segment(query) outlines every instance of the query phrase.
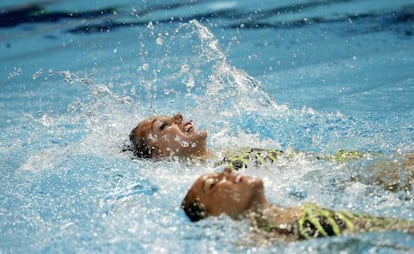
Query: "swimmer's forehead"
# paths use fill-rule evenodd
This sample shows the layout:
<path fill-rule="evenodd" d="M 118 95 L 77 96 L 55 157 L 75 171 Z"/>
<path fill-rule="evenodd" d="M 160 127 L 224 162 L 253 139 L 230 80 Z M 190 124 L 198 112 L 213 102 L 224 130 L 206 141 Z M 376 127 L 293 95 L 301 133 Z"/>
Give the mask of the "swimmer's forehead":
<path fill-rule="evenodd" d="M 204 186 L 206 182 L 210 179 L 214 179 L 218 177 L 220 175 L 217 173 L 209 173 L 204 175 L 203 175 L 198 178 L 193 185 L 191 189 L 192 189 L 192 192 L 197 192 L 202 189 L 204 189 Z"/>
<path fill-rule="evenodd" d="M 200 181 L 204 181 L 209 179 L 218 177 L 220 175 L 217 173 L 209 173 L 204 175 L 199 178 Z"/>
<path fill-rule="evenodd" d="M 211 178 L 216 178 L 220 176 L 220 174 L 222 174 L 227 170 L 222 168 L 218 167 L 220 168 L 216 168 L 214 172 L 207 173 L 203 175 L 198 178 L 199 181 L 203 181 Z"/>
<path fill-rule="evenodd" d="M 172 117 L 164 116 L 158 116 L 156 117 L 155 117 L 154 121 L 168 121 L 172 119 Z"/>
<path fill-rule="evenodd" d="M 141 124 L 146 125 L 150 124 L 150 125 L 158 121 L 164 122 L 165 121 L 170 121 L 171 119 L 171 117 L 165 116 L 154 116 L 150 117 L 142 121 Z"/>
<path fill-rule="evenodd" d="M 151 123 L 151 126 L 159 127 L 162 124 L 166 123 L 170 123 L 172 122 L 172 118 L 171 117 L 163 116 L 158 116 L 154 118 Z"/>

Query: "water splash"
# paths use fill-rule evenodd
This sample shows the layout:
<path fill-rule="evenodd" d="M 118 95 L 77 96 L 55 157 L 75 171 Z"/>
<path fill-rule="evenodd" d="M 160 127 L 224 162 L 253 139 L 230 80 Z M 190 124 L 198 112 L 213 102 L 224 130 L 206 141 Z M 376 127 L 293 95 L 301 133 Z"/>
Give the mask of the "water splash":
<path fill-rule="evenodd" d="M 214 114 L 215 116 L 228 117 L 240 117 L 253 112 L 262 111 L 277 110 L 279 107 L 274 99 L 266 92 L 264 87 L 261 82 L 248 75 L 246 72 L 233 66 L 229 63 L 225 54 L 221 49 L 218 41 L 212 33 L 204 26 L 196 20 L 191 20 L 190 23 L 198 35 L 201 42 L 199 47 L 201 52 L 199 60 L 203 61 L 207 64 L 212 63 L 212 68 L 206 87 L 205 95 L 202 100 L 198 100 L 197 106 L 200 110 L 204 110 L 206 115 Z"/>
<path fill-rule="evenodd" d="M 13 232 L 3 241 L 27 245 L 41 252 L 62 246 L 63 251 L 73 249 L 97 251 L 102 248 L 124 246 L 150 252 L 160 252 L 157 246 L 168 246 L 169 250 L 202 245 L 204 251 L 226 249 L 226 244 L 216 239 L 238 240 L 239 232 L 246 232 L 246 228 L 226 219 L 210 220 L 200 224 L 189 224 L 179 209 L 181 199 L 196 176 L 212 169 L 207 165 L 187 165 L 171 162 L 132 161 L 127 154 L 120 153 L 120 146 L 136 123 L 147 114 L 149 97 L 160 114 L 179 110 L 188 111 L 197 117 L 201 123 L 210 126 L 212 142 L 216 148 L 225 148 L 225 143 L 277 148 L 278 141 L 298 149 L 309 150 L 332 146 L 332 149 L 379 146 L 392 138 L 374 136 L 372 129 L 387 134 L 383 127 L 338 114 L 322 114 L 310 108 L 295 110 L 278 104 L 266 92 L 261 82 L 229 63 L 227 56 L 212 32 L 196 20 L 185 24 L 170 37 L 156 32 L 154 40 L 155 50 L 166 50 L 157 58 L 151 59 L 145 55 L 141 63 L 136 63 L 147 76 L 137 84 L 146 84 L 130 93 L 119 90 L 120 83 L 98 82 L 94 72 L 83 74 L 65 70 L 47 81 L 54 82 L 57 76 L 67 86 L 78 89 L 77 97 L 61 112 L 42 112 L 31 118 L 26 130 L 31 129 L 25 145 L 15 144 L 6 150 L 24 149 L 23 161 L 14 173 L 12 168 L 4 174 L 11 179 L 0 195 L 10 207 L 0 211 L 5 217 L 2 222 L 8 232 Z M 294 205 L 301 202 L 314 201 L 327 206 L 342 205 L 375 213 L 384 209 L 388 211 L 398 208 L 400 215 L 412 214 L 412 206 L 399 200 L 397 195 L 377 192 L 367 197 L 369 186 L 363 183 L 342 183 L 343 186 L 332 186 L 328 179 L 348 178 L 349 174 L 340 167 L 321 165 L 316 162 L 298 158 L 274 168 L 251 169 L 245 173 L 262 177 L 271 200 L 283 204 Z M 173 53 L 172 41 L 190 45 L 197 53 L 193 56 L 179 58 Z M 300 248 L 315 249 L 317 242 L 293 245 L 291 253 Z M 172 92 L 164 95 L 173 104 L 165 104 L 161 94 L 168 90 Z M 153 67 L 157 61 L 166 68 Z M 187 100 L 195 100 L 195 104 L 182 103 Z M 145 89 L 150 96 L 138 94 Z M 21 157 L 19 151 L 9 156 Z M 181 81 L 183 92 L 176 88 Z M 172 66 L 177 63 L 178 67 L 169 69 L 168 64 Z M 233 252 L 241 249 L 227 247 Z M 38 142 L 33 147 L 32 139 Z"/>

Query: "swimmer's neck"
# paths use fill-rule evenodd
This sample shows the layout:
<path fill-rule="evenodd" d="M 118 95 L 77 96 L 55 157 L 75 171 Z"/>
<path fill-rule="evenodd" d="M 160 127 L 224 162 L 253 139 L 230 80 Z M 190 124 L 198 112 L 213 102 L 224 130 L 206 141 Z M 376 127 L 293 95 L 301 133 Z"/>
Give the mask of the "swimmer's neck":
<path fill-rule="evenodd" d="M 189 162 L 205 162 L 211 159 L 217 158 L 214 154 L 207 150 L 203 150 L 205 151 L 200 151 L 194 152 L 190 155 L 179 155 L 171 154 L 167 156 L 154 156 L 155 161 L 156 160 L 165 160 L 165 159 L 174 161 Z"/>
<path fill-rule="evenodd" d="M 259 205 L 250 210 L 249 213 L 253 212 L 257 217 L 257 215 L 262 219 L 270 223 L 277 224 L 290 223 L 295 221 L 299 219 L 303 210 L 299 207 L 283 207 L 266 202 Z"/>
<path fill-rule="evenodd" d="M 217 157 L 216 155 L 209 150 L 206 149 L 202 154 L 200 157 L 205 160 L 213 159 Z"/>

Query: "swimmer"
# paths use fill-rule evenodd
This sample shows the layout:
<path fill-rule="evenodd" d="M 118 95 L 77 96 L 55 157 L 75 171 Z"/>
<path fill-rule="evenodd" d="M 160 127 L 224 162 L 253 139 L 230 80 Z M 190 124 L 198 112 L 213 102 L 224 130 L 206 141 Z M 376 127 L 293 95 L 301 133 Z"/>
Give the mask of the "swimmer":
<path fill-rule="evenodd" d="M 191 158 L 196 157 L 206 159 L 214 156 L 208 150 L 206 146 L 207 131 L 196 131 L 192 121 L 184 120 L 182 113 L 178 113 L 172 117 L 164 116 L 152 116 L 143 120 L 131 131 L 129 136 L 132 146 L 130 150 L 134 151 L 135 155 L 140 158 L 149 158 L 158 159 L 170 157 L 187 158 Z M 215 164 L 216 166 L 227 164 L 234 169 L 238 170 L 248 165 L 250 160 L 254 160 L 256 164 L 268 162 L 274 162 L 279 156 L 286 155 L 283 151 L 275 149 L 249 148 L 242 148 L 235 151 L 227 151 L 223 153 L 223 158 Z M 342 162 L 353 159 L 367 158 L 377 155 L 373 153 L 366 153 L 355 151 L 340 150 L 333 155 L 329 156 L 310 155 L 318 159 L 329 161 Z M 287 156 L 292 156 L 301 152 L 292 152 Z"/>
<path fill-rule="evenodd" d="M 206 159 L 214 156 L 209 152 L 206 146 L 207 132 L 202 130 L 197 132 L 192 122 L 184 119 L 182 113 L 178 113 L 171 117 L 165 116 L 152 116 L 143 120 L 131 131 L 129 136 L 132 146 L 128 150 L 132 150 L 137 157 L 142 158 L 146 158 L 159 159 L 171 157 L 180 158 L 197 158 Z M 251 154 L 255 156 L 258 163 L 266 161 L 274 161 L 283 152 L 279 150 L 252 148 L 246 148 L 238 151 L 230 152 L 226 152 L 223 159 L 216 164 L 218 165 L 224 163 L 229 164 L 237 170 L 243 167 L 247 167 L 247 162 Z"/>
<path fill-rule="evenodd" d="M 131 132 L 129 136 L 132 143 L 132 149 L 138 158 L 148 158 L 159 159 L 169 157 L 187 158 L 198 157 L 202 158 L 208 155 L 206 145 L 207 131 L 196 131 L 196 130 L 191 121 L 184 120 L 182 114 L 178 113 L 172 117 L 162 116 L 154 116 L 141 121 Z"/>
<path fill-rule="evenodd" d="M 191 120 L 185 120 L 182 114 L 178 113 L 171 117 L 165 116 L 152 116 L 141 121 L 131 132 L 129 136 L 132 146 L 125 150 L 132 150 L 137 157 L 142 158 L 160 159 L 169 158 L 206 160 L 211 158 L 215 159 L 214 166 L 226 165 L 230 167 L 234 170 L 240 170 L 251 165 L 259 165 L 267 163 L 272 164 L 281 157 L 288 159 L 296 155 L 301 154 L 319 160 L 323 160 L 338 163 L 343 163 L 354 160 L 366 159 L 370 161 L 377 161 L 372 159 L 376 157 L 380 158 L 382 154 L 356 151 L 339 150 L 334 155 L 323 156 L 310 153 L 298 152 L 285 152 L 275 149 L 249 148 L 242 148 L 235 151 L 224 151 L 220 156 L 214 156 L 206 147 L 207 132 L 203 130 L 197 131 Z M 358 180 L 369 184 L 372 182 L 390 191 L 410 190 L 414 184 L 414 153 L 407 153 L 403 164 L 399 161 L 381 160 L 370 169 L 364 170 L 369 174 L 355 175 L 349 180 Z"/>
<path fill-rule="evenodd" d="M 314 204 L 307 204 L 296 207 L 282 207 L 269 203 L 265 197 L 263 183 L 261 179 L 242 175 L 235 172 L 229 168 L 225 168 L 222 173 L 212 173 L 203 175 L 197 179 L 189 190 L 182 202 L 181 207 L 190 220 L 194 222 L 213 216 L 226 215 L 236 220 L 249 219 L 252 225 L 253 231 L 268 238 L 289 241 L 305 240 L 314 238 L 344 235 L 366 232 L 374 232 L 395 230 L 414 233 L 414 221 L 408 221 L 400 219 L 377 217 L 365 214 L 356 214 L 322 208 Z"/>

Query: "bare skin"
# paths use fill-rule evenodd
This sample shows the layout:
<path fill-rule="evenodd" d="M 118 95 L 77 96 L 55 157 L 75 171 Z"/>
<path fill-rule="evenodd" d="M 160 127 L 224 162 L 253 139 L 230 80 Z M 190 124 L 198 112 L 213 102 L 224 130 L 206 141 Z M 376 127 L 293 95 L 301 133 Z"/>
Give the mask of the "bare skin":
<path fill-rule="evenodd" d="M 171 117 L 165 116 L 153 116 L 143 120 L 131 131 L 130 136 L 135 154 L 141 158 L 164 159 L 162 158 L 197 159 L 205 160 L 215 156 L 206 148 L 207 132 L 202 130 L 198 132 L 192 122 L 184 119 L 182 114 L 179 113 Z M 403 162 L 399 162 L 389 161 L 374 165 L 376 169 L 370 171 L 371 177 L 362 179 L 358 174 L 350 180 L 356 180 L 379 185 L 390 191 L 409 190 L 414 186 L 414 153 L 411 152 L 406 154 Z M 335 155 L 322 157 L 315 155 L 315 158 L 342 163 L 348 160 L 359 159 L 378 155 L 365 155 L 363 152 L 339 150 Z M 271 155 L 276 158 L 288 154 L 281 151 L 273 153 L 268 153 L 266 149 L 248 148 L 253 152 L 253 156 L 247 155 L 247 157 L 239 161 L 240 158 L 230 162 L 235 170 L 237 170 L 247 166 L 249 158 L 254 158 L 255 152 Z M 223 163 L 229 163 L 224 152 L 225 158 L 217 158 L 216 165 Z M 261 160 L 265 161 L 269 158 L 259 156 L 257 162 Z M 406 172 L 402 173 L 401 168 Z M 273 164 L 275 159 L 271 159 Z M 408 177 L 404 176 L 405 173 Z"/>
<path fill-rule="evenodd" d="M 170 157 L 188 158 L 195 157 L 202 157 L 207 156 L 206 141 L 207 135 L 207 131 L 196 131 L 196 130 L 191 121 L 184 120 L 182 114 L 178 113 L 172 117 L 162 116 L 156 116 L 148 118 L 140 122 L 137 127 L 132 130 L 130 134 L 130 138 L 136 150 L 139 150 L 145 147 L 146 153 L 149 153 L 148 156 L 141 156 L 143 157 L 154 158 L 156 159 Z"/>
<path fill-rule="evenodd" d="M 260 239 L 291 241 L 302 240 L 320 237 L 336 236 L 353 233 L 364 232 L 377 232 L 387 230 L 398 230 L 406 232 L 414 232 L 414 221 L 408 221 L 392 218 L 377 217 L 365 214 L 354 214 L 347 212 L 330 210 L 313 204 L 306 204 L 296 207 L 282 207 L 267 202 L 264 192 L 263 183 L 261 179 L 242 175 L 234 172 L 229 168 L 225 168 L 222 173 L 212 173 L 203 175 L 197 179 L 189 190 L 183 201 L 181 206 L 190 220 L 195 221 L 212 216 L 219 216 L 224 214 L 236 220 L 245 218 L 250 220 L 252 233 Z"/>
<path fill-rule="evenodd" d="M 222 214 L 226 214 L 234 219 L 238 219 L 242 218 L 248 213 L 252 211 L 260 211 L 266 218 L 277 223 L 284 223 L 291 222 L 297 219 L 300 212 L 300 208 L 286 208 L 275 206 L 267 202 L 264 192 L 263 183 L 261 179 L 242 175 L 234 172 L 229 168 L 225 168 L 222 173 L 214 173 L 206 174 L 198 178 L 188 192 L 184 201 L 190 202 L 195 199 L 201 204 L 206 211 L 208 216 L 218 216 Z"/>

